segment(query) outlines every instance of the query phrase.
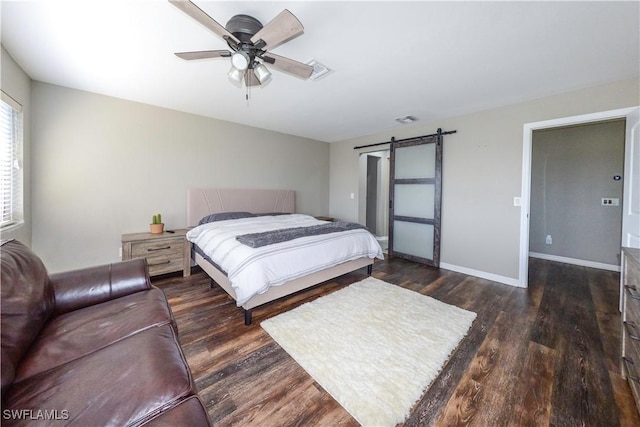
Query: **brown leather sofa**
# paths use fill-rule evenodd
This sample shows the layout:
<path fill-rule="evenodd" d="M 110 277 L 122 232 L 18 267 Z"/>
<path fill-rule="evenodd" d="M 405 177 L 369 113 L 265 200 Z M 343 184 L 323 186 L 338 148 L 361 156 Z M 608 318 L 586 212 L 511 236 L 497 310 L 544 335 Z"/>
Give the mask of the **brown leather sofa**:
<path fill-rule="evenodd" d="M 197 395 L 193 379 L 177 338 L 177 327 L 164 293 L 150 283 L 145 260 L 141 259 L 57 274 L 48 275 L 42 261 L 27 247 L 16 241 L 7 241 L 0 246 L 1 268 L 1 361 L 2 425 L 153 426 L 210 426 L 211 422 L 203 405 Z"/>

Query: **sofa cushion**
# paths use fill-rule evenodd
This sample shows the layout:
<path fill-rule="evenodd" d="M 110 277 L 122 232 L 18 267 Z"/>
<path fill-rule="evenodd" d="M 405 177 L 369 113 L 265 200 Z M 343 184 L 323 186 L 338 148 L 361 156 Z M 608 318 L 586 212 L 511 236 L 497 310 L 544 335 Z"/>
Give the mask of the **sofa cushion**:
<path fill-rule="evenodd" d="M 40 334 L 23 358 L 18 368 L 14 382 L 20 381 L 44 371 L 51 369 L 105 347 L 142 330 L 164 324 L 171 324 L 175 326 L 173 317 L 163 292 L 156 287 L 151 290 L 137 293 L 53 317 L 43 328 Z"/>
<path fill-rule="evenodd" d="M 165 427 L 188 426 L 206 426 L 211 424 L 205 408 L 200 399 L 196 396 L 191 396 L 168 410 L 164 411 L 143 423 L 144 427 Z"/>
<path fill-rule="evenodd" d="M 3 397 L 12 384 L 18 364 L 29 347 L 38 335 L 41 329 L 53 311 L 55 302 L 53 293 L 45 266 L 39 258 L 28 248 L 18 241 L 3 242 L 0 252 L 1 264 L 0 294 L 1 307 L 0 312 L 1 350 L 1 392 Z"/>
<path fill-rule="evenodd" d="M 172 407 L 196 391 L 186 360 L 178 344 L 174 329 L 168 324 L 147 329 L 83 357 L 14 384 L 3 400 L 3 412 L 27 408 L 43 408 L 65 416 L 64 424 L 91 426 L 105 425 L 124 426 L 140 423 L 153 414 Z M 14 425 L 28 425 L 31 420 L 11 420 Z"/>

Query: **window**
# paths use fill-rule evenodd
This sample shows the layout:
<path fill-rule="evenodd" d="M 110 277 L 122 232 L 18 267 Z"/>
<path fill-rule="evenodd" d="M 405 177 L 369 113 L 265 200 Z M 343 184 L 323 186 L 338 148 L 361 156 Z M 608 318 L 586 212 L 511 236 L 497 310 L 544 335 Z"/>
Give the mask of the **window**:
<path fill-rule="evenodd" d="M 23 122 L 22 106 L 2 91 L 0 103 L 0 212 L 0 229 L 4 230 L 22 224 L 23 220 L 23 179 L 22 156 L 22 144 Z"/>

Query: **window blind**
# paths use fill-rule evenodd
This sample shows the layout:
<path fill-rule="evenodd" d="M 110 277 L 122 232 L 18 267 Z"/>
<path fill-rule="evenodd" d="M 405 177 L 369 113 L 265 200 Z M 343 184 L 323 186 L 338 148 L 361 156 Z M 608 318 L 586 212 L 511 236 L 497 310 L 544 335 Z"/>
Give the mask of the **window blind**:
<path fill-rule="evenodd" d="M 23 219 L 23 181 L 22 158 L 22 135 L 23 127 L 21 106 L 3 92 L 0 102 L 0 228 L 6 228 L 21 223 Z"/>

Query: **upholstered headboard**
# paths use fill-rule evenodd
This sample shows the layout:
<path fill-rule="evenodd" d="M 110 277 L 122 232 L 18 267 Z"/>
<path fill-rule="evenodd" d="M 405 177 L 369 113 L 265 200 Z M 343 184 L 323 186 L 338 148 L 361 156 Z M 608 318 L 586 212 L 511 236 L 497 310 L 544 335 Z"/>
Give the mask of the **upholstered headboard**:
<path fill-rule="evenodd" d="M 245 211 L 253 213 L 286 212 L 295 214 L 295 191 L 291 190 L 257 189 L 232 189 L 211 188 L 207 189 L 187 189 L 187 227 L 197 226 L 201 218 L 214 213 L 237 211 Z"/>

